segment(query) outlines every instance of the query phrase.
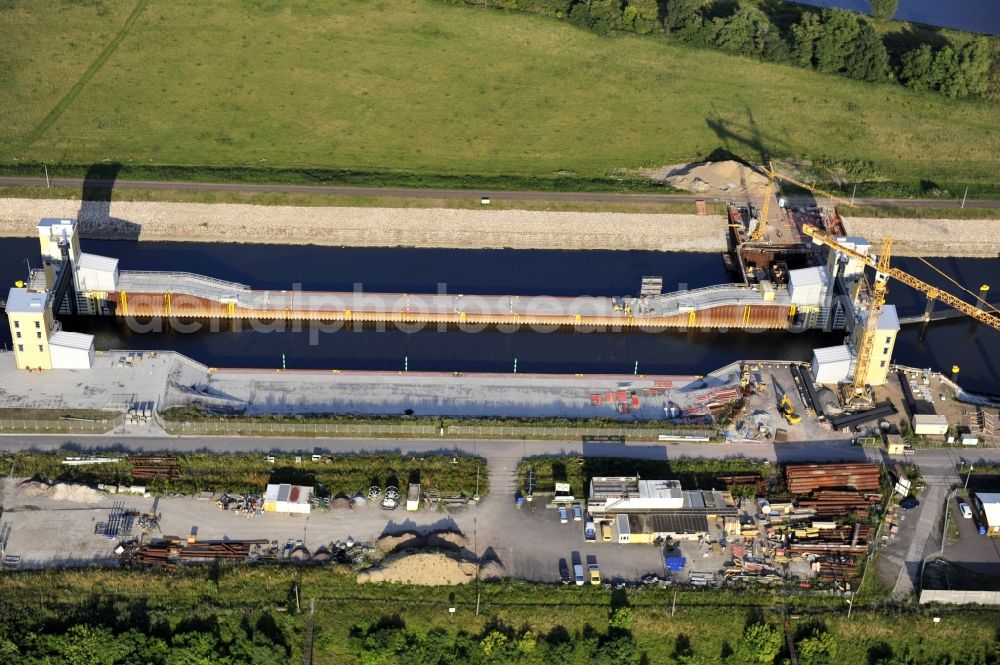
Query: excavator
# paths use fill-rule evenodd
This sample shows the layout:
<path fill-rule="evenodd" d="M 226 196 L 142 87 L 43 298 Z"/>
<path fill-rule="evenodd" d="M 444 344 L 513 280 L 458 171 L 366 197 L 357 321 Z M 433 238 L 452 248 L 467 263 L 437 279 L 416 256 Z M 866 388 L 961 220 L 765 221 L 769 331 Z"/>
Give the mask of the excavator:
<path fill-rule="evenodd" d="M 781 413 L 789 425 L 795 425 L 801 422 L 801 417 L 795 410 L 786 392 L 782 397 L 778 405 Z"/>

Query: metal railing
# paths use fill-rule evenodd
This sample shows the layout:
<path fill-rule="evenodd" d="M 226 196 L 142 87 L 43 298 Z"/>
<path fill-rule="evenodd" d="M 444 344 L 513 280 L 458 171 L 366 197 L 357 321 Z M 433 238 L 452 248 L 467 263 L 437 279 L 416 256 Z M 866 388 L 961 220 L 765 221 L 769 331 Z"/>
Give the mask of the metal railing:
<path fill-rule="evenodd" d="M 250 292 L 250 287 L 241 283 L 231 282 L 188 272 L 150 271 L 120 271 L 118 285 L 118 290 L 160 293 L 180 293 L 217 300 L 221 298 L 236 298 Z"/>

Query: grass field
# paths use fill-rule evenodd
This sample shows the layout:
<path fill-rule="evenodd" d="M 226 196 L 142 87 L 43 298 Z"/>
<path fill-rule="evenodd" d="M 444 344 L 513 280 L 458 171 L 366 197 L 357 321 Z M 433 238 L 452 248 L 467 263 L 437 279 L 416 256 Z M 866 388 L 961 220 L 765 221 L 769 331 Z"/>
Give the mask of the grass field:
<path fill-rule="evenodd" d="M 376 1 L 228 0 L 206 3 L 189 0 L 6 0 L 0 3 L 0 86 L 6 114 L 0 130 L 0 171 L 34 173 L 43 161 L 56 173 L 79 173 L 94 162 L 121 162 L 121 177 L 170 177 L 192 179 L 335 180 L 372 183 L 519 186 L 610 187 L 608 178 L 639 167 L 695 160 L 726 150 L 758 163 L 763 154 L 800 158 L 827 165 L 846 164 L 853 176 L 894 181 L 885 191 L 919 193 L 923 179 L 949 192 L 970 183 L 973 195 L 996 195 L 996 155 L 1000 149 L 1000 109 L 986 102 L 956 102 L 891 86 L 877 86 L 675 45 L 661 38 L 602 37 L 541 17 L 458 7 L 429 0 Z"/>
<path fill-rule="evenodd" d="M 174 626 L 183 618 L 213 616 L 223 620 L 270 611 L 291 647 L 289 662 L 303 662 L 304 627 L 315 600 L 313 663 L 361 663 L 349 637 L 351 631 L 395 616 L 418 634 L 439 627 L 451 634 L 461 631 L 477 636 L 498 624 L 516 628 L 529 627 L 543 635 L 562 626 L 571 637 L 587 629 L 605 632 L 613 595 L 602 588 L 567 588 L 516 583 L 484 584 L 478 616 L 475 586 L 427 588 L 398 585 L 357 585 L 350 574 L 333 569 L 284 566 L 279 568 L 226 568 L 143 573 L 134 571 L 57 571 L 6 575 L 0 614 L 8 620 L 0 635 L 20 640 L 29 630 L 60 631 L 66 623 L 112 621 L 118 631 L 150 619 Z M 837 642 L 837 662 L 851 665 L 878 662 L 871 654 L 901 654 L 906 647 L 923 649 L 915 663 L 983 663 L 982 654 L 997 643 L 997 611 L 984 610 L 923 609 L 876 612 L 857 607 L 848 621 L 841 600 L 816 597 L 809 601 L 763 593 L 758 596 L 725 592 L 679 592 L 675 612 L 670 611 L 674 593 L 668 589 L 644 589 L 615 594 L 615 603 L 631 605 L 635 618 L 632 630 L 642 663 L 683 663 L 713 665 L 720 663 L 724 644 L 737 642 L 755 603 L 774 607 L 756 615 L 773 624 L 781 624 L 780 607 L 802 618 L 790 620 L 793 634 L 807 622 L 821 621 Z M 673 658 L 682 635 L 689 641 L 691 654 L 686 661 Z M 298 586 L 303 613 L 296 612 L 292 585 Z M 941 616 L 941 622 L 935 625 L 930 617 Z M 937 660 L 948 653 L 954 660 Z M 529 657 L 519 662 L 536 663 Z"/>

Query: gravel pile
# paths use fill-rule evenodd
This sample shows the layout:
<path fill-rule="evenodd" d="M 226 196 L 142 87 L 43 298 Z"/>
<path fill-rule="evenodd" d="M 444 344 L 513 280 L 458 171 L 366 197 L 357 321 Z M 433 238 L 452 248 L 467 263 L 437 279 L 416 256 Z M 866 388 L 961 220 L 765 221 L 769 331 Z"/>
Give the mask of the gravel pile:
<path fill-rule="evenodd" d="M 55 501 L 61 501 L 77 503 L 101 503 L 107 499 L 107 495 L 99 491 L 84 485 L 61 483 L 50 485 L 46 483 L 35 481 L 25 481 L 19 485 L 19 491 L 23 494 L 30 497 L 45 497 Z"/>
<path fill-rule="evenodd" d="M 79 202 L 62 200 L 0 199 L 0 237 L 36 236 L 35 226 L 41 217 L 80 218 L 83 237 L 177 241 L 240 242 L 342 246 L 384 246 L 470 248 L 650 250 L 714 252 L 726 249 L 724 219 L 715 216 L 531 211 L 398 208 L 310 207 L 148 202 L 115 202 L 108 207 L 81 208 Z"/>

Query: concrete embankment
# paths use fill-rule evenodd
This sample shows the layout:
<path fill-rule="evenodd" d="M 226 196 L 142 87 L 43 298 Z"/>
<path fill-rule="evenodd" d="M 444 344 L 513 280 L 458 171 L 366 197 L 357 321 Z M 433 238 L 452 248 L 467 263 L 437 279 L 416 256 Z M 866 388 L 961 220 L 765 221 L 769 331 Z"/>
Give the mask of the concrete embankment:
<path fill-rule="evenodd" d="M 726 227 L 723 218 L 715 216 L 501 210 L 274 206 L 153 202 L 86 202 L 52 199 L 5 199 L 0 199 L 0 237 L 33 236 L 40 217 L 64 217 L 80 219 L 84 238 L 168 241 L 300 244 L 351 246 L 471 248 L 647 250 L 709 252 L 726 250 Z"/>
<path fill-rule="evenodd" d="M 33 237 L 38 219 L 45 217 L 79 218 L 84 238 L 167 241 L 296 244 L 336 246 L 471 248 L 643 250 L 713 252 L 726 250 L 726 227 L 723 217 L 682 214 L 658 214 L 421 208 L 313 207 L 157 202 L 80 202 L 72 200 L 0 198 L 0 237 Z M 941 256 L 996 257 L 1000 252 L 1000 219 L 924 219 L 845 217 L 848 233 L 866 237 L 877 244 L 885 234 L 894 237 L 894 256 Z"/>
<path fill-rule="evenodd" d="M 1000 252 L 1000 219 L 932 219 L 844 217 L 844 223 L 848 233 L 872 240 L 874 249 L 884 236 L 891 236 L 894 240 L 892 251 L 893 256 L 952 257 L 997 257 Z"/>

